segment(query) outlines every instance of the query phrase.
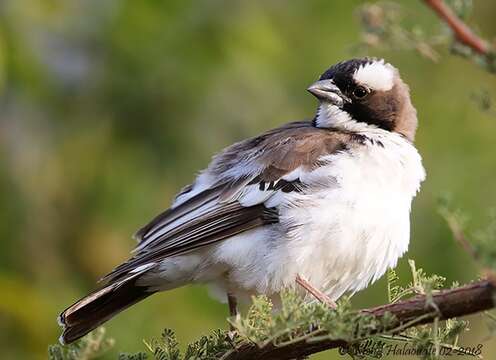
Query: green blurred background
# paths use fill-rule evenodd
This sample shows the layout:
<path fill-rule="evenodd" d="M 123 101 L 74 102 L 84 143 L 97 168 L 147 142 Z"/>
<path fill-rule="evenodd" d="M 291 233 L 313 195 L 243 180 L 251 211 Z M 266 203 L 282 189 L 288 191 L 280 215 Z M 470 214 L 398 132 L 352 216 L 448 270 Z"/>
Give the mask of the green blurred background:
<path fill-rule="evenodd" d="M 304 90 L 329 65 L 355 55 L 383 56 L 397 66 L 410 86 L 420 120 L 417 144 L 429 175 L 414 206 L 412 240 L 409 254 L 399 263 L 400 274 L 408 281 L 407 256 L 428 272 L 445 275 L 449 280 L 468 281 L 477 277 L 477 269 L 469 257 L 453 241 L 449 230 L 437 212 L 436 197 L 446 192 L 452 193 L 456 204 L 471 215 L 471 226 L 474 230 L 486 223 L 488 210 L 496 205 L 496 118 L 482 111 L 469 97 L 483 88 L 496 95 L 496 78 L 469 62 L 445 53 L 437 64 L 408 51 L 373 51 L 357 53 L 352 50 L 361 37 L 355 9 L 364 1 L 275 0 L 253 1 L 213 0 L 191 1 L 4 0 L 0 1 L 0 359 L 45 359 L 47 345 L 56 342 L 59 332 L 55 319 L 59 311 L 94 287 L 97 279 L 127 257 L 134 243 L 129 235 L 169 204 L 175 192 L 193 179 L 194 173 L 206 165 L 211 155 L 226 145 L 288 121 L 312 117 L 317 102 Z M 157 337 L 165 326 L 175 329 L 182 344 L 219 327 L 225 327 L 226 307 L 209 298 L 207 290 L 198 285 L 154 296 L 107 323 L 108 334 L 117 340 L 116 348 L 104 358 L 113 359 L 118 351 L 136 352 L 144 349 L 142 339 Z M 496 34 L 496 2 L 489 0 L 476 1 L 473 16 L 482 32 L 491 38 Z M 402 1 L 412 20 L 434 30 L 440 26 L 434 15 L 417 0 Z M 382 280 L 354 298 L 354 306 L 370 306 L 386 302 L 385 284 Z M 460 341 L 466 346 L 480 342 L 487 333 L 482 316 L 473 316 L 472 331 Z M 483 347 L 487 359 L 496 356 L 496 341 L 488 340 Z M 332 352 L 314 358 L 339 358 L 338 353 Z"/>

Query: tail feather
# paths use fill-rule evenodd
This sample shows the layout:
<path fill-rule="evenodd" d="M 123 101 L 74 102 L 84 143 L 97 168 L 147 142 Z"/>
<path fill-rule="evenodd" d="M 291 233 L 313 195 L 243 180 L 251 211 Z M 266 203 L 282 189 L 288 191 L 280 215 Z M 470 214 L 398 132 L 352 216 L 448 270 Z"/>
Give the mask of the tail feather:
<path fill-rule="evenodd" d="M 114 283 L 108 285 L 92 293 L 76 302 L 59 315 L 58 321 L 63 330 L 60 340 L 61 344 L 68 344 L 74 342 L 99 326 L 130 306 L 146 298 L 154 293 L 149 291 L 144 287 L 136 285 L 136 276 L 131 276 L 130 278 Z"/>

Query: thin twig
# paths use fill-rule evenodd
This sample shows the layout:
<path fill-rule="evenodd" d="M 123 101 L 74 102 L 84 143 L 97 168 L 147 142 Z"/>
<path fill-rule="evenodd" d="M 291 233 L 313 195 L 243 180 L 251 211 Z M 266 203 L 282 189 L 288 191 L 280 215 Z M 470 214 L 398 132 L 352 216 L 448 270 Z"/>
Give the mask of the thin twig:
<path fill-rule="evenodd" d="M 479 37 L 455 14 L 449 6 L 445 4 L 443 0 L 424 0 L 425 3 L 450 27 L 458 41 L 469 47 L 478 53 L 484 55 L 488 55 L 491 50 L 487 42 Z"/>
<path fill-rule="evenodd" d="M 454 238 L 459 245 L 477 262 L 478 258 L 477 253 L 475 249 L 467 238 L 464 231 L 463 227 L 459 218 L 455 213 L 447 209 L 445 210 L 440 210 L 440 214 L 446 221 L 451 231 Z"/>

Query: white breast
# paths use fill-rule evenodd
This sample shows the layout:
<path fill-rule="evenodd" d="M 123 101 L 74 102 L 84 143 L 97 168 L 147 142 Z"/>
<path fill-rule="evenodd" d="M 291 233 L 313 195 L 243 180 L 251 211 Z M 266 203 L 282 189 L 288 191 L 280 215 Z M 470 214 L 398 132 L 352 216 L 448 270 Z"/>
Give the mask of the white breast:
<path fill-rule="evenodd" d="M 284 287 L 293 286 L 296 274 L 302 274 L 315 286 L 323 290 L 333 299 L 339 298 L 344 292 L 360 290 L 383 275 L 388 267 L 394 267 L 399 257 L 407 250 L 410 236 L 409 218 L 411 202 L 425 177 L 420 155 L 410 143 L 399 135 L 379 130 L 369 136 L 375 141 L 323 159 L 329 164 L 309 173 L 300 173 L 302 183 L 317 185 L 311 193 L 295 194 L 286 194 L 279 204 L 280 224 L 242 234 L 220 244 L 215 253 L 215 261 L 219 261 L 230 265 L 230 286 L 243 291 L 271 294 L 276 293 Z"/>
<path fill-rule="evenodd" d="M 328 165 L 308 175 L 304 182 L 319 181 L 323 178 L 334 178 L 337 182 L 335 187 L 324 189 L 312 195 L 310 201 L 305 201 L 306 206 L 288 207 L 283 216 L 286 220 L 297 219 L 301 224 L 290 235 L 289 250 L 299 273 L 303 274 L 314 284 L 324 290 L 333 298 L 338 298 L 346 291 L 356 291 L 364 288 L 370 281 L 374 281 L 383 275 L 388 267 L 394 267 L 399 257 L 407 250 L 410 236 L 410 223 L 409 218 L 411 202 L 425 177 L 425 173 L 420 156 L 414 147 L 399 135 L 386 132 L 380 132 L 372 135 L 373 142 L 366 146 L 360 146 L 349 152 L 330 156 Z"/>

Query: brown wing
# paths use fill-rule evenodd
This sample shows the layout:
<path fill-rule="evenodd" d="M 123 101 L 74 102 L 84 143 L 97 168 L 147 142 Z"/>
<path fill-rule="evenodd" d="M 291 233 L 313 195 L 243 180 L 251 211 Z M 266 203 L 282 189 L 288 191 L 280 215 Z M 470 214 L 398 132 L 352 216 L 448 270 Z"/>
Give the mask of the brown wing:
<path fill-rule="evenodd" d="M 137 236 L 141 241 L 134 257 L 111 272 L 104 280 L 112 281 L 118 279 L 141 266 L 159 261 L 167 257 L 182 254 L 219 241 L 256 227 L 272 224 L 278 221 L 277 209 L 264 206 L 264 201 L 277 192 L 301 191 L 306 186 L 297 179 L 291 182 L 281 180 L 281 177 L 300 167 L 308 171 L 317 166 L 321 157 L 345 149 L 345 141 L 350 139 L 348 134 L 315 128 L 308 122 L 297 122 L 268 132 L 258 137 L 235 144 L 216 156 L 206 172 L 213 178 L 220 179 L 216 186 L 211 187 L 159 215 L 148 224 L 138 231 Z M 241 199 L 233 194 L 245 194 L 249 192 L 260 201 L 252 206 L 243 206 Z M 233 169 L 236 175 L 235 179 L 226 177 Z"/>
<path fill-rule="evenodd" d="M 330 129 L 321 129 L 315 127 L 308 121 L 290 123 L 276 129 L 267 132 L 257 137 L 237 143 L 226 149 L 214 159 L 209 169 L 218 176 L 239 165 L 240 159 L 255 158 L 261 169 L 260 174 L 261 180 L 268 182 L 276 181 L 286 174 L 301 166 L 308 171 L 319 165 L 319 160 L 322 156 L 332 154 L 346 149 L 346 144 L 356 136 L 351 134 Z"/>
<path fill-rule="evenodd" d="M 243 207 L 239 202 L 235 201 L 228 203 L 219 202 L 222 191 L 213 192 L 208 191 L 198 195 L 176 208 L 167 211 L 152 221 L 155 225 L 146 226 L 140 231 L 148 231 L 144 239 L 153 239 L 132 258 L 112 271 L 102 280 L 109 281 L 114 281 L 128 275 L 132 271 L 140 266 L 155 262 L 174 255 L 182 254 L 227 238 L 245 231 L 261 226 L 276 223 L 278 220 L 277 209 L 267 208 L 262 204 L 248 207 Z M 181 216 L 197 209 L 203 210 L 201 215 L 181 223 Z M 166 228 L 173 223 L 177 223 L 177 226 Z M 214 201 L 215 205 L 209 207 Z M 165 230 L 160 234 L 161 229 Z"/>

